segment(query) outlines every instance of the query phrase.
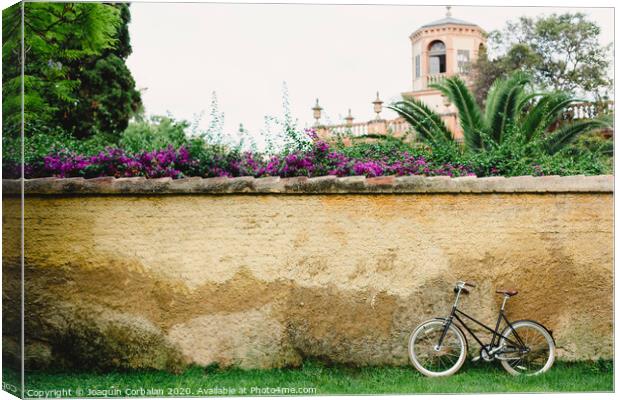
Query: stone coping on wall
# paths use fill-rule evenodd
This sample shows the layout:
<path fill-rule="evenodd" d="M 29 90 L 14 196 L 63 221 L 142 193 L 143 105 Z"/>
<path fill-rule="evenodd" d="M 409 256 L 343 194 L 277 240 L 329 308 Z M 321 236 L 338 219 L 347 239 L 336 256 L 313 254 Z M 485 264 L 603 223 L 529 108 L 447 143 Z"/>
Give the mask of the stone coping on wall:
<path fill-rule="evenodd" d="M 453 178 L 442 176 L 435 177 L 413 176 L 388 176 L 369 178 L 363 176 L 337 177 L 333 176 L 280 178 L 276 177 L 255 178 L 249 177 L 225 178 L 209 178 L 193 177 L 174 180 L 170 178 L 147 179 L 142 177 L 123 178 L 103 177 L 89 179 L 79 178 L 40 178 L 23 180 L 26 195 L 114 194 L 122 195 L 159 194 L 311 194 L 384 193 L 388 194 L 427 193 L 533 193 L 592 192 L 613 192 L 614 182 L 614 175 L 580 176 L 549 176 L 535 177 L 531 176 L 505 177 L 463 177 Z M 3 179 L 2 188 L 4 195 L 17 195 L 21 194 L 22 180 Z"/>

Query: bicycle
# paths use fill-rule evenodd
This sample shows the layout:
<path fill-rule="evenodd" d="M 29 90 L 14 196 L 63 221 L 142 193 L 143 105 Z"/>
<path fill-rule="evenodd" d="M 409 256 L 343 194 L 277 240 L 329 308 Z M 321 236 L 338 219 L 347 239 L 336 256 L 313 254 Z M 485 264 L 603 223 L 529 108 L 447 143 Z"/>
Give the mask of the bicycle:
<path fill-rule="evenodd" d="M 431 377 L 450 376 L 462 367 L 468 352 L 468 342 L 461 326 L 457 325 L 457 320 L 481 347 L 479 355 L 471 361 L 477 361 L 481 359 L 487 362 L 499 360 L 506 371 L 513 375 L 536 375 L 548 371 L 555 361 L 555 343 L 551 331 L 538 322 L 530 320 L 520 320 L 513 323 L 508 320 L 504 312 L 505 306 L 508 299 L 518 294 L 517 290 L 496 290 L 496 293 L 503 294 L 504 297 L 494 330 L 458 309 L 458 304 L 461 294 L 469 294 L 467 287 L 476 287 L 473 283 L 458 281 L 454 289 L 456 297 L 448 318 L 435 318 L 421 323 L 410 335 L 408 348 L 410 360 L 415 368 L 424 375 Z M 461 316 L 477 324 L 493 334 L 490 344 L 484 344 L 467 325 Z M 499 329 L 503 319 L 506 325 L 500 333 Z"/>

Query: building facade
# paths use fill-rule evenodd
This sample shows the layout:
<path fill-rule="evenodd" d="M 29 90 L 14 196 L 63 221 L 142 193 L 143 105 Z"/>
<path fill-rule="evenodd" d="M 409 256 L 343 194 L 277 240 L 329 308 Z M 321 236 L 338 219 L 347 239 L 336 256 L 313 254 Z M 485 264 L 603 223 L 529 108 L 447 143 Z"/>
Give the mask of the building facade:
<path fill-rule="evenodd" d="M 486 45 L 486 32 L 476 24 L 451 17 L 451 7 L 447 7 L 446 17 L 421 26 L 410 35 L 412 54 L 411 62 L 412 84 L 410 90 L 400 94 L 405 97 L 411 97 L 422 101 L 433 110 L 440 115 L 457 140 L 463 140 L 463 133 L 459 125 L 457 111 L 453 104 L 437 90 L 430 87 L 434 83 L 439 82 L 451 76 L 459 75 L 469 86 L 472 82 L 470 68 Z M 382 103 L 377 92 L 377 97 L 371 103 L 376 114 L 374 120 L 355 122 L 350 110 L 344 124 L 325 126 L 320 123 L 321 111 L 318 101 L 313 109 L 318 134 L 321 139 L 328 140 L 339 137 L 347 144 L 358 138 L 367 141 L 375 141 L 377 135 L 391 135 L 397 137 L 406 136 L 410 141 L 416 137 L 410 134 L 412 129 L 405 119 L 400 117 L 392 120 L 381 119 Z M 592 118 L 602 114 L 613 113 L 614 103 L 609 101 L 592 103 L 588 102 L 571 104 L 563 113 L 562 120 L 568 121 Z M 611 135 L 612 130 L 606 130 L 605 135 Z"/>
<path fill-rule="evenodd" d="M 402 96 L 409 96 L 421 100 L 441 115 L 449 128 L 458 140 L 462 137 L 455 108 L 435 89 L 429 87 L 430 83 L 438 82 L 450 76 L 457 75 L 461 76 L 466 82 L 470 81 L 468 76 L 471 63 L 476 60 L 480 51 L 485 44 L 485 33 L 478 25 L 452 17 L 450 7 L 447 7 L 446 17 L 422 26 L 410 35 L 412 50 L 412 86 L 410 91 L 402 92 Z M 355 136 L 362 136 L 382 134 L 390 134 L 400 137 L 410 130 L 410 126 L 401 117 L 394 120 L 384 120 L 380 118 L 381 102 L 377 93 L 377 98 L 373 103 L 373 111 L 377 113 L 377 118 L 367 122 L 354 122 L 350 112 L 344 124 L 328 126 L 321 126 L 320 121 L 321 109 L 318 102 L 313 110 L 320 137 L 326 139 L 345 132 L 350 132 Z"/>
<path fill-rule="evenodd" d="M 458 121 L 456 110 L 439 91 L 430 87 L 432 83 L 439 82 L 448 77 L 458 75 L 469 83 L 469 71 L 471 63 L 477 59 L 479 53 L 486 43 L 485 33 L 478 25 L 452 17 L 449 6 L 445 18 L 424 25 L 410 35 L 412 50 L 412 90 L 401 94 L 421 100 L 434 110 L 440 114 L 456 138 L 462 138 L 462 133 Z"/>

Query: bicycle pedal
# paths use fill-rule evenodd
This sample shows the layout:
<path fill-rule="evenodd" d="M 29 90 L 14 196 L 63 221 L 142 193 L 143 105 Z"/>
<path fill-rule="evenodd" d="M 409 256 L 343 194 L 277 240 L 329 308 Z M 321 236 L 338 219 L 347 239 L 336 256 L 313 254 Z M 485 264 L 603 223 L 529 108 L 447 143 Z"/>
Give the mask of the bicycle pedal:
<path fill-rule="evenodd" d="M 475 362 L 479 361 L 481 357 L 479 356 L 474 357 L 471 361 L 473 362 Z"/>
<path fill-rule="evenodd" d="M 525 370 L 528 369 L 522 366 L 516 366 L 516 368 L 523 370 Z"/>

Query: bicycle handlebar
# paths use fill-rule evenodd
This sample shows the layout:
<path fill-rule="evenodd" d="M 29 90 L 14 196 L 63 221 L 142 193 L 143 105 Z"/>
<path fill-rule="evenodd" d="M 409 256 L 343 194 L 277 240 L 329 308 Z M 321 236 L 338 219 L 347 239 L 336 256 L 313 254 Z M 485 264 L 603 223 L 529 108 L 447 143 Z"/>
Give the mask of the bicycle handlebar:
<path fill-rule="evenodd" d="M 457 283 L 457 287 L 460 287 L 464 289 L 465 286 L 474 287 L 476 287 L 477 286 L 473 283 L 464 281 L 460 281 L 458 282 Z"/>

